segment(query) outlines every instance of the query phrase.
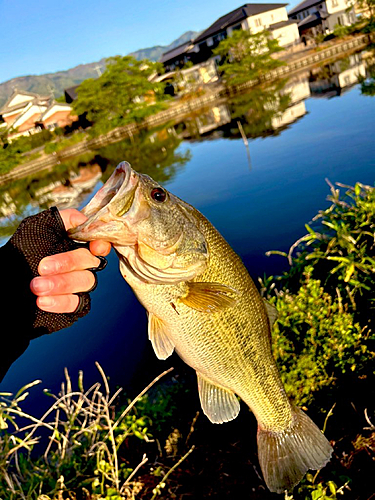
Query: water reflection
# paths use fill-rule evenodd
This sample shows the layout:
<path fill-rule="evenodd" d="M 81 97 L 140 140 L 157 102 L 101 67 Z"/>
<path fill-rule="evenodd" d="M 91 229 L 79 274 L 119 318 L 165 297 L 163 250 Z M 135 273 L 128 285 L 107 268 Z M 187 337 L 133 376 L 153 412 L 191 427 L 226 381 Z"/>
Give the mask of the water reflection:
<path fill-rule="evenodd" d="M 312 96 L 317 97 L 329 98 L 338 96 L 349 89 L 358 82 L 359 77 L 366 77 L 366 64 L 361 53 L 355 53 L 344 58 L 321 67 L 311 72 L 309 83 Z"/>
<path fill-rule="evenodd" d="M 272 85 L 253 89 L 249 92 L 227 99 L 223 99 L 163 127 L 149 131 L 144 131 L 128 140 L 106 146 L 65 162 L 51 172 L 43 173 L 31 179 L 23 179 L 0 188 L 0 237 L 4 238 L 11 235 L 21 220 L 26 216 L 54 205 L 60 208 L 80 207 L 100 182 L 105 182 L 119 162 L 125 159 L 130 162 L 135 170 L 145 173 L 162 183 L 172 180 L 181 168 L 191 160 L 191 152 L 187 149 L 183 151 L 178 150 L 181 142 L 222 138 L 237 139 L 242 138 L 246 146 L 250 165 L 250 156 L 249 141 L 261 137 L 276 136 L 307 114 L 305 100 L 310 97 L 329 98 L 340 95 L 361 80 L 362 92 L 367 95 L 374 95 L 374 85 L 375 65 L 373 52 L 364 51 L 296 75 L 288 80 L 280 81 Z"/>

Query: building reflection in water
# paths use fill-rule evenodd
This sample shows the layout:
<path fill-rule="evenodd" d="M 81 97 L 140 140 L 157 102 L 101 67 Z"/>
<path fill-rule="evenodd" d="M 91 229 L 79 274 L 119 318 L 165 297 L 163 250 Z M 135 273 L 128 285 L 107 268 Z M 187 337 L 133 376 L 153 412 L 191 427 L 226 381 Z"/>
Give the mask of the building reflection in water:
<path fill-rule="evenodd" d="M 311 71 L 309 82 L 312 97 L 319 98 L 329 98 L 337 96 L 357 84 L 360 77 L 366 78 L 366 64 L 362 53 L 354 53 L 343 59 L 339 60 L 318 68 Z"/>
<path fill-rule="evenodd" d="M 141 132 L 130 140 L 124 140 L 65 162 L 52 172 L 40 174 L 35 178 L 21 180 L 0 188 L 0 237 L 6 237 L 12 234 L 22 218 L 45 208 L 55 205 L 59 208 L 78 207 L 87 199 L 90 193 L 100 181 L 105 182 L 119 162 L 125 159 L 129 161 L 135 169 L 144 172 L 162 183 L 172 179 L 180 168 L 187 164 L 191 158 L 190 150 L 186 148 L 182 151 L 179 147 L 182 141 L 208 140 L 217 138 L 242 139 L 246 148 L 248 161 L 250 166 L 250 140 L 279 134 L 306 114 L 305 100 L 312 97 L 327 98 L 338 96 L 357 83 L 373 77 L 375 73 L 373 51 L 364 51 L 345 58 L 298 74 L 286 81 L 276 82 L 270 86 L 254 88 L 249 92 L 227 99 L 223 97 L 208 107 L 196 111 L 174 123 L 151 130 Z"/>

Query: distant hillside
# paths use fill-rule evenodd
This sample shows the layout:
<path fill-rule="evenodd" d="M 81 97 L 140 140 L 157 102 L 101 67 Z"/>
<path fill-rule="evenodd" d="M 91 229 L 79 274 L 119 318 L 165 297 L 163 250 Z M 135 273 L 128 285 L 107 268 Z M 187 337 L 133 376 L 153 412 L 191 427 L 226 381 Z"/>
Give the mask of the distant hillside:
<path fill-rule="evenodd" d="M 159 60 L 162 54 L 198 36 L 199 32 L 188 31 L 180 37 L 167 46 L 157 46 L 149 48 L 139 50 L 135 52 L 130 54 L 137 59 L 142 59 L 146 58 L 152 61 L 156 61 Z"/>
<path fill-rule="evenodd" d="M 50 95 L 52 92 L 56 98 L 62 95 L 65 89 L 78 84 L 88 78 L 93 78 L 97 77 L 99 72 L 105 70 L 105 59 L 99 60 L 101 61 L 80 65 L 68 70 L 59 72 L 41 75 L 31 75 L 15 78 L 0 84 L 0 109 L 12 93 L 14 89 L 29 91 L 44 95 Z M 180 37 L 167 46 L 157 46 L 138 50 L 130 54 L 137 59 L 142 59 L 146 58 L 153 61 L 157 61 L 163 53 L 197 36 L 198 32 L 188 31 Z"/>

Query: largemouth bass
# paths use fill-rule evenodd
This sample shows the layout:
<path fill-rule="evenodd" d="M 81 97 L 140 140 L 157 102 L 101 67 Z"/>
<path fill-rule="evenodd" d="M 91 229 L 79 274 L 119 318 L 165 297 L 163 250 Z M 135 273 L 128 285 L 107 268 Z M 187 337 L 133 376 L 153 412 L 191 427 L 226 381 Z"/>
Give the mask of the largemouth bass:
<path fill-rule="evenodd" d="M 203 412 L 214 423 L 223 423 L 235 419 L 240 410 L 239 397 L 247 404 L 257 418 L 258 426 L 257 436 L 259 461 L 266 484 L 271 491 L 279 493 L 292 489 L 301 479 L 308 469 L 320 469 L 329 461 L 332 451 L 330 444 L 319 429 L 303 411 L 291 404 L 286 394 L 271 352 L 270 328 L 274 317 L 272 308 L 263 301 L 241 260 L 210 222 L 196 209 L 170 193 L 149 177 L 135 172 L 127 162 L 121 162 L 109 179 L 84 209 L 88 219 L 84 224 L 70 231 L 70 236 L 78 241 L 106 240 L 112 242 L 120 261 L 120 271 L 148 312 L 149 323 L 148 334 L 157 357 L 166 360 L 174 351 L 197 372 L 199 396 Z"/>

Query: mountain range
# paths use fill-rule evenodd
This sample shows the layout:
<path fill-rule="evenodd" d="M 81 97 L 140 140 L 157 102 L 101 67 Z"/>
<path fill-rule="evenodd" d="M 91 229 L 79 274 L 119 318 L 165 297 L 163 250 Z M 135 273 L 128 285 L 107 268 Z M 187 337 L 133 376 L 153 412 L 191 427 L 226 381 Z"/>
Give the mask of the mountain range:
<path fill-rule="evenodd" d="M 14 78 L 3 83 L 0 83 L 0 109 L 15 89 L 33 92 L 43 95 L 49 95 L 53 94 L 56 99 L 64 94 L 64 89 L 80 84 L 84 79 L 96 77 L 104 71 L 106 63 L 106 57 L 99 61 L 86 64 L 82 64 L 70 69 L 53 73 L 38 75 L 31 75 Z M 138 60 L 147 59 L 154 61 L 159 60 L 162 54 L 197 36 L 199 32 L 188 31 L 175 40 L 170 44 L 166 46 L 157 46 L 141 49 L 130 54 Z"/>

